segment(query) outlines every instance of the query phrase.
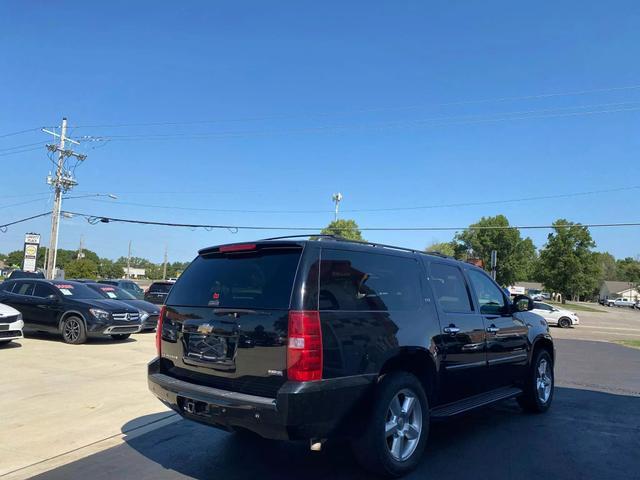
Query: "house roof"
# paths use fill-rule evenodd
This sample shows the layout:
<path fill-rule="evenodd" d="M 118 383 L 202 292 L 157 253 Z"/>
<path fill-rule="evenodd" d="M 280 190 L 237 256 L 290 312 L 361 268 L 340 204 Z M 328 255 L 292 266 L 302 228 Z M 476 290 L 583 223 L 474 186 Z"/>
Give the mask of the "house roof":
<path fill-rule="evenodd" d="M 542 283 L 538 282 L 516 282 L 515 285 L 518 286 L 523 287 L 526 289 L 543 290 L 544 288 Z"/>
<path fill-rule="evenodd" d="M 603 281 L 603 285 L 612 293 L 619 293 L 633 288 L 633 284 L 631 282 L 621 281 Z"/>

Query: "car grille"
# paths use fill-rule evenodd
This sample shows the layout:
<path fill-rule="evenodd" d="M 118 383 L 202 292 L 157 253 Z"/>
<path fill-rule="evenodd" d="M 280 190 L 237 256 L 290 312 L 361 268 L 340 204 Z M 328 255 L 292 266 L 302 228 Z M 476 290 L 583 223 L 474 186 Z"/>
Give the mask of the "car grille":
<path fill-rule="evenodd" d="M 120 321 L 128 321 L 135 322 L 139 321 L 139 317 L 140 317 L 139 313 L 113 313 L 112 316 L 113 320 Z"/>
<path fill-rule="evenodd" d="M 150 315 L 144 322 L 143 326 L 145 327 L 143 328 L 156 328 L 157 326 L 158 319 L 158 315 Z"/>
<path fill-rule="evenodd" d="M 0 331 L 0 338 L 7 338 L 19 337 L 23 336 L 20 330 L 10 330 L 6 331 Z"/>
<path fill-rule="evenodd" d="M 18 315 L 12 315 L 14 316 L 0 317 L 0 323 L 12 323 L 18 320 Z"/>

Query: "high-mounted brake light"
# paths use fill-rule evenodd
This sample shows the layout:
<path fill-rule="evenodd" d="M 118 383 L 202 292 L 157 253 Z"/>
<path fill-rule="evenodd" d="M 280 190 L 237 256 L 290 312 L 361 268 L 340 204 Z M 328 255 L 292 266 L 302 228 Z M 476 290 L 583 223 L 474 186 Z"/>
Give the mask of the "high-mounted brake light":
<path fill-rule="evenodd" d="M 236 244 L 232 245 L 227 245 L 219 247 L 219 252 L 221 253 L 236 252 L 242 251 L 255 250 L 256 248 L 256 244 Z"/>
<path fill-rule="evenodd" d="M 156 332 L 156 348 L 158 357 L 161 357 L 161 353 L 162 331 L 164 318 L 166 311 L 166 306 L 162 306 L 159 314 L 157 323 Z"/>
<path fill-rule="evenodd" d="M 288 321 L 287 377 L 291 381 L 309 381 L 322 379 L 323 363 L 322 336 L 319 311 L 289 311 Z"/>

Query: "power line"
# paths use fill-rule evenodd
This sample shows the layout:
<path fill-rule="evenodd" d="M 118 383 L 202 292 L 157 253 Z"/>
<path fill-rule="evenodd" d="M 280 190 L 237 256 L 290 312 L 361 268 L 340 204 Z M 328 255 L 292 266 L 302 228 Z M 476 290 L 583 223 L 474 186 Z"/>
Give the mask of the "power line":
<path fill-rule="evenodd" d="M 584 116 L 613 113 L 640 111 L 638 102 L 578 106 L 510 112 L 500 112 L 493 114 L 457 116 L 447 117 L 435 117 L 427 119 L 409 120 L 390 122 L 345 124 L 283 129 L 259 130 L 249 130 L 191 133 L 144 134 L 91 136 L 79 137 L 84 141 L 156 141 L 217 138 L 238 138 L 250 136 L 263 136 L 305 133 L 332 133 L 358 130 L 362 131 L 395 129 L 409 127 L 434 127 L 464 125 L 470 125 L 506 121 Z M 585 111 L 565 112 L 569 109 L 585 109 L 596 108 L 596 110 Z M 620 106 L 620 108 L 603 108 L 609 106 Z"/>
<path fill-rule="evenodd" d="M 259 121 L 266 120 L 289 119 L 323 117 L 334 115 L 410 110 L 427 107 L 441 107 L 498 102 L 539 99 L 566 96 L 576 96 L 599 93 L 640 89 L 640 85 L 634 85 L 562 92 L 523 95 L 518 96 L 465 100 L 431 104 L 419 104 L 391 107 L 378 107 L 328 112 L 322 112 L 300 115 L 271 115 L 225 119 L 212 119 L 184 121 L 126 123 L 98 124 L 77 125 L 73 128 L 122 128 L 156 126 L 173 126 L 207 124 L 231 122 Z"/>
<path fill-rule="evenodd" d="M 8 152 L 4 153 L 0 153 L 0 157 L 8 156 L 18 154 L 25 153 L 37 150 L 39 150 L 43 147 L 40 146 L 36 147 L 24 149 L 21 150 Z M 40 145 L 42 145 L 41 142 Z"/>
<path fill-rule="evenodd" d="M 3 138 L 17 135 L 31 132 L 36 131 L 37 131 L 41 128 L 37 127 L 36 128 L 32 128 L 13 132 L 8 133 L 0 135 L 0 138 Z"/>
<path fill-rule="evenodd" d="M 8 227 L 14 225 L 29 221 L 35 219 L 42 217 L 51 215 L 51 212 L 43 212 L 45 213 L 38 214 L 28 217 L 13 221 L 3 225 L 0 225 L 0 232 L 5 233 L 6 233 Z"/>
<path fill-rule="evenodd" d="M 25 144 L 17 146 L 5 148 L 0 149 L 0 152 L 18 149 L 20 149 L 37 145 L 42 146 L 44 145 L 44 142 L 39 141 L 41 142 L 36 142 L 28 144 Z"/>
<path fill-rule="evenodd" d="M 317 232 L 326 227 L 298 227 L 276 226 L 241 225 L 207 224 L 192 224 L 129 219 L 92 215 L 78 212 L 64 211 L 65 215 L 79 216 L 85 218 L 90 224 L 107 223 L 115 222 L 120 223 L 189 228 L 202 228 L 206 230 L 225 229 L 234 233 L 240 230 L 272 230 L 295 231 L 306 231 Z M 592 228 L 605 227 L 635 227 L 640 226 L 640 222 L 629 222 L 625 223 L 605 223 L 540 225 L 504 226 L 477 226 L 455 227 L 435 227 L 431 226 L 415 227 L 362 227 L 356 229 L 362 231 L 450 231 L 473 230 L 510 230 L 567 228 L 575 226 Z"/>
<path fill-rule="evenodd" d="M 523 202 L 576 197 L 607 193 L 636 190 L 640 189 L 640 185 L 588 191 L 558 194 L 514 198 L 502 200 L 492 200 L 482 201 L 427 205 L 407 207 L 369 208 L 359 209 L 346 209 L 340 210 L 344 213 L 366 213 L 400 211 L 407 211 L 442 208 L 453 208 Z M 168 205 L 147 204 L 143 203 L 118 201 L 118 205 L 123 205 L 147 208 L 187 211 L 199 211 L 225 213 L 251 213 L 274 214 L 302 214 L 325 213 L 332 213 L 335 211 L 326 209 L 308 210 L 277 210 L 243 209 L 224 209 L 200 207 L 184 207 Z M 91 201 L 103 203 L 112 203 L 103 200 L 91 199 Z"/>

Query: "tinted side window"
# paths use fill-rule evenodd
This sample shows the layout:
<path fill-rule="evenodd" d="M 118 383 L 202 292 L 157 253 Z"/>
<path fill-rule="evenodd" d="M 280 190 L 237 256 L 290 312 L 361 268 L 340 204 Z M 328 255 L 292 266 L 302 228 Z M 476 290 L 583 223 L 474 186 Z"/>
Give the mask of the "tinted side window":
<path fill-rule="evenodd" d="M 323 249 L 321 255 L 319 305 L 319 310 L 368 311 L 416 310 L 420 305 L 420 271 L 416 259 L 389 255 L 327 249 Z"/>
<path fill-rule="evenodd" d="M 34 283 L 32 282 L 21 282 L 16 285 L 16 286 L 13 291 L 14 294 L 25 295 L 29 296 L 33 294 L 34 288 Z"/>
<path fill-rule="evenodd" d="M 6 292 L 10 292 L 12 291 L 15 284 L 15 282 L 7 281 L 6 281 L 1 284 L 0 285 L 0 289 L 1 289 Z"/>
<path fill-rule="evenodd" d="M 430 266 L 430 282 L 434 291 L 438 303 L 443 311 L 451 313 L 467 313 L 473 310 L 464 278 L 459 268 L 455 266 L 436 262 L 432 262 Z"/>
<path fill-rule="evenodd" d="M 483 273 L 475 270 L 468 270 L 470 280 L 474 288 L 480 308 L 481 314 L 500 314 L 505 312 L 506 306 L 505 298 L 501 290 L 493 281 L 493 280 Z"/>
<path fill-rule="evenodd" d="M 551 311 L 551 307 L 550 307 L 547 305 L 542 303 L 534 302 L 534 308 L 537 309 L 548 311 Z"/>
<path fill-rule="evenodd" d="M 55 294 L 55 293 L 52 288 L 51 288 L 47 285 L 39 283 L 35 284 L 35 289 L 33 295 L 37 297 L 44 298 L 48 297 L 47 296 Z"/>

